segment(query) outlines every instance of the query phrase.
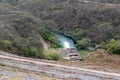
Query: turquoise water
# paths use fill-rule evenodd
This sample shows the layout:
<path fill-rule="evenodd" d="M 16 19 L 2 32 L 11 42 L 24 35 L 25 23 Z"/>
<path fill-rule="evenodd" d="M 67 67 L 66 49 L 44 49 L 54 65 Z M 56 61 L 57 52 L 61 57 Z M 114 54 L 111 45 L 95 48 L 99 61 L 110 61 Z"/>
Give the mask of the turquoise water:
<path fill-rule="evenodd" d="M 57 38 L 60 42 L 62 44 L 63 48 L 70 48 L 75 47 L 75 45 L 74 40 L 68 37 L 61 33 L 55 33 Z"/>

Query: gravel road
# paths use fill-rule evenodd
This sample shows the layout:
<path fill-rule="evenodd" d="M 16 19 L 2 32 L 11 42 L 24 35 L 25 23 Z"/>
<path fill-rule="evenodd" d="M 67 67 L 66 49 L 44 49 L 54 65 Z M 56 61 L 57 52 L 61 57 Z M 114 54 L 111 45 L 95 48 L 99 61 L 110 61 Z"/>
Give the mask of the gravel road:
<path fill-rule="evenodd" d="M 0 66 L 0 75 L 5 76 L 6 74 L 6 76 L 10 74 L 11 76 L 12 74 L 12 76 L 16 74 L 15 72 L 10 72 L 8 71 L 13 69 L 17 70 L 15 69 L 22 71 L 21 73 L 26 76 L 24 76 L 21 75 L 21 78 L 19 75 L 19 79 L 0 79 L 1 80 L 120 80 L 120 74 L 118 73 L 112 73 L 100 71 L 93 70 L 81 68 L 74 67 L 61 65 L 57 64 L 50 63 L 37 61 L 35 60 L 30 60 L 26 58 L 20 59 L 22 58 L 16 57 L 5 55 L 0 55 L 0 63 L 2 66 L 6 66 L 3 68 L 9 67 L 9 70 L 2 69 Z M 48 76 L 49 79 L 42 79 L 40 75 L 43 74 L 47 76 Z M 31 74 L 34 73 L 36 77 L 31 77 Z M 53 78 L 55 79 L 50 79 Z M 36 78 L 38 79 L 35 79 Z"/>

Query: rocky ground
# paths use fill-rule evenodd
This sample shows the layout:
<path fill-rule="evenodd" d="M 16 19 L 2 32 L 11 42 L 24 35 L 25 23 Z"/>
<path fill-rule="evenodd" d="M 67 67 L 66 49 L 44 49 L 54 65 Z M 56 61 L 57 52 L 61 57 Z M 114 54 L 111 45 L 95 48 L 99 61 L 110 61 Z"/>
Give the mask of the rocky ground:
<path fill-rule="evenodd" d="M 27 70 L 26 64 L 27 65 L 29 66 L 27 67 L 32 67 L 27 64 L 23 62 L 24 63 L 20 62 L 22 63 L 17 63 L 20 61 L 16 61 L 7 59 L 0 58 L 0 80 L 61 80 L 59 79 L 54 77 L 48 76 L 45 74 L 41 72 L 42 73 L 31 71 L 33 70 Z M 10 56 L 13 57 L 17 57 L 17 58 L 20 56 L 16 56 L 8 53 L 2 52 L 0 52 L 2 55 Z M 20 68 L 19 66 L 23 67 L 25 68 Z M 21 56 L 20 58 L 22 58 Z"/>
<path fill-rule="evenodd" d="M 3 64 L 0 64 L 0 80 L 60 80 L 56 78 L 48 77 L 47 75 L 40 73 L 42 74 L 37 74 L 31 71 L 26 71 L 21 69 L 13 68 Z"/>
<path fill-rule="evenodd" d="M 73 66 L 85 68 L 97 70 L 103 71 L 114 72 L 120 73 L 120 55 L 110 54 L 108 54 L 105 50 L 101 49 L 99 49 L 89 55 L 88 57 L 84 58 L 82 62 L 76 62 L 62 61 L 62 60 L 57 62 L 57 63 L 70 66 L 72 65 Z"/>

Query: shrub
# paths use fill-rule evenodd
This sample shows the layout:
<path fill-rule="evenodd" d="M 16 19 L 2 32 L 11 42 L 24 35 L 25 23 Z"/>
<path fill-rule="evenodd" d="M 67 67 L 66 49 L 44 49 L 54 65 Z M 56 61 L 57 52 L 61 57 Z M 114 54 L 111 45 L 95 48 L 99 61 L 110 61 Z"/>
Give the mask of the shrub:
<path fill-rule="evenodd" d="M 44 39 L 45 40 L 50 43 L 52 47 L 57 48 L 61 48 L 62 46 L 58 40 L 57 39 L 55 35 L 52 31 L 50 31 L 47 29 L 43 29 L 41 32 L 41 34 Z"/>
<path fill-rule="evenodd" d="M 42 49 L 38 48 L 40 49 L 34 48 L 30 48 L 32 49 L 28 49 L 27 53 L 26 51 L 26 56 L 31 57 L 39 58 L 44 59 L 45 58 L 45 54 L 44 56 Z"/>
<path fill-rule="evenodd" d="M 42 37 L 47 41 L 49 41 L 52 36 L 51 32 L 48 30 L 47 29 L 43 29 L 41 32 Z"/>
<path fill-rule="evenodd" d="M 43 49 L 41 48 L 37 48 L 29 46 L 25 46 L 27 47 L 22 48 L 19 50 L 19 54 L 27 57 L 31 57 L 44 59 L 45 57 L 45 55 L 43 53 Z"/>
<path fill-rule="evenodd" d="M 0 48 L 2 48 L 6 50 L 10 50 L 12 46 L 12 43 L 10 41 L 6 40 L 1 40 L 0 43 Z"/>
<path fill-rule="evenodd" d="M 60 58 L 60 56 L 56 53 L 49 53 L 51 54 L 47 55 L 47 59 L 50 60 L 59 60 Z"/>
<path fill-rule="evenodd" d="M 120 54 L 120 40 L 111 40 L 107 45 L 107 50 L 109 53 Z"/>
<path fill-rule="evenodd" d="M 83 35 L 84 34 L 84 30 L 80 29 L 81 28 L 77 28 L 71 32 L 71 34 L 75 40 L 79 40 L 83 38 L 82 34 Z"/>
<path fill-rule="evenodd" d="M 77 48 L 78 49 L 87 49 L 87 47 L 88 47 L 92 44 L 88 42 L 90 41 L 89 40 L 85 38 L 84 38 L 81 40 L 77 41 L 77 44 L 75 45 Z"/>
<path fill-rule="evenodd" d="M 28 40 L 30 45 L 38 48 L 43 47 L 42 43 L 39 43 L 41 42 L 37 39 L 35 39 L 31 37 L 27 38 L 27 40 Z"/>
<path fill-rule="evenodd" d="M 106 45 L 107 43 L 103 41 L 103 42 L 100 43 L 101 48 L 106 49 L 107 49 Z"/>
<path fill-rule="evenodd" d="M 41 58 L 45 58 L 45 57 L 43 53 L 43 47 L 41 43 L 36 39 L 32 38 L 17 38 L 16 40 L 15 38 L 13 45 L 16 51 L 14 52 L 17 53 L 20 55 L 30 57 Z"/>
<path fill-rule="evenodd" d="M 57 42 L 56 42 L 51 46 L 54 48 L 61 48 L 62 46 L 58 40 Z"/>

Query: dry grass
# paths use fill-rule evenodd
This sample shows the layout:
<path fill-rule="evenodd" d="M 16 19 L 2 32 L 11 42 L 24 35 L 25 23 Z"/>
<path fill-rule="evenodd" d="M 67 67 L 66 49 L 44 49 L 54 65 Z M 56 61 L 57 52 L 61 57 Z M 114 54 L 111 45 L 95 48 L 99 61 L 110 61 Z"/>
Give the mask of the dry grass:
<path fill-rule="evenodd" d="M 88 64 L 95 66 L 93 65 L 97 66 L 100 66 L 108 68 L 116 69 L 120 69 L 120 55 L 108 54 L 105 50 L 99 49 L 98 50 L 94 52 L 89 56 L 84 59 L 84 63 L 90 63 Z"/>

